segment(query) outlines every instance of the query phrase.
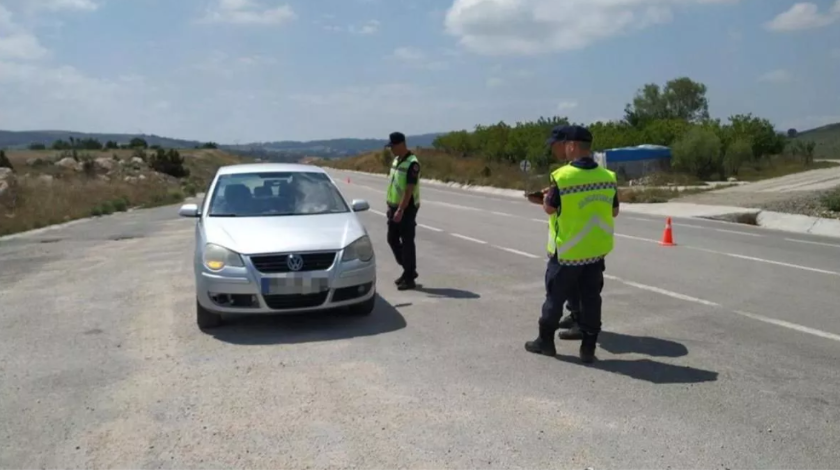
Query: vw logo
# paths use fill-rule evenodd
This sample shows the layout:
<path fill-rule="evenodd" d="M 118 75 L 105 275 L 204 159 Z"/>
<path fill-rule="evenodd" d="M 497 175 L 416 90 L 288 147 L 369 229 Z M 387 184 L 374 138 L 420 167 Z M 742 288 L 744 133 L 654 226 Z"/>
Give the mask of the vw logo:
<path fill-rule="evenodd" d="M 299 255 L 294 254 L 290 254 L 287 259 L 287 264 L 288 268 L 292 271 L 299 271 L 303 268 L 304 262 L 303 258 Z"/>

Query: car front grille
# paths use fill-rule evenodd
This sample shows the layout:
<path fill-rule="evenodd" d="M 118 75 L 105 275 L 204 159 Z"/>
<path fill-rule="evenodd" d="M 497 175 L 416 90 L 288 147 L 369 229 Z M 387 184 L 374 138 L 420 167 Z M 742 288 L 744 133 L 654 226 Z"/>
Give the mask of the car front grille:
<path fill-rule="evenodd" d="M 312 294 L 273 295 L 263 295 L 263 299 L 268 307 L 274 310 L 282 310 L 315 307 L 322 305 L 328 297 L 329 291 L 324 292 Z"/>
<path fill-rule="evenodd" d="M 292 272 L 287 263 L 289 255 L 285 254 L 282 255 L 264 255 L 252 256 L 251 260 L 255 267 L 259 272 L 268 274 L 275 273 L 285 273 Z M 337 252 L 320 252 L 318 253 L 306 253 L 298 255 L 303 259 L 303 267 L 296 272 L 316 271 L 325 270 L 332 266 L 336 258 Z"/>

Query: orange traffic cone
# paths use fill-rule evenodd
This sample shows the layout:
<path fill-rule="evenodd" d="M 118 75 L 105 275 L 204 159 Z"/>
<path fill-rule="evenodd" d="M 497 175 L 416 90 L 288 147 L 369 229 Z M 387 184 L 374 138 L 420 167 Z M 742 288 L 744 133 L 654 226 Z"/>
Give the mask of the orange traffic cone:
<path fill-rule="evenodd" d="M 666 218 L 666 225 L 659 245 L 666 246 L 675 246 L 676 244 L 673 240 L 673 233 L 672 226 L 671 217 Z"/>

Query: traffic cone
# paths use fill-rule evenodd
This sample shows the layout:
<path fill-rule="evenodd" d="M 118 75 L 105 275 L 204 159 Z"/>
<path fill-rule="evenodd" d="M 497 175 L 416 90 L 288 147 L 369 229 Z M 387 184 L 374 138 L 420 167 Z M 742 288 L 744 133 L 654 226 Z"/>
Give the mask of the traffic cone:
<path fill-rule="evenodd" d="M 673 240 L 673 233 L 672 226 L 671 217 L 666 218 L 666 223 L 660 243 L 660 245 L 665 246 L 675 246 L 676 244 Z"/>

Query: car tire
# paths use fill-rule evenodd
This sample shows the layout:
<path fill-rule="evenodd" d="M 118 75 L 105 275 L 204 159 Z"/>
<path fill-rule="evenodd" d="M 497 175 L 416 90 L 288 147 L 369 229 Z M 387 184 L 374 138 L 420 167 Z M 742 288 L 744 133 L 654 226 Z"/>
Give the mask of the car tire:
<path fill-rule="evenodd" d="M 376 300 L 376 296 L 375 294 L 367 300 L 361 303 L 350 306 L 349 309 L 350 314 L 354 316 L 368 316 L 375 310 Z"/>
<path fill-rule="evenodd" d="M 222 318 L 220 314 L 214 313 L 202 307 L 200 303 L 196 300 L 196 319 L 198 327 L 202 330 L 215 328 L 221 326 L 222 322 Z"/>

